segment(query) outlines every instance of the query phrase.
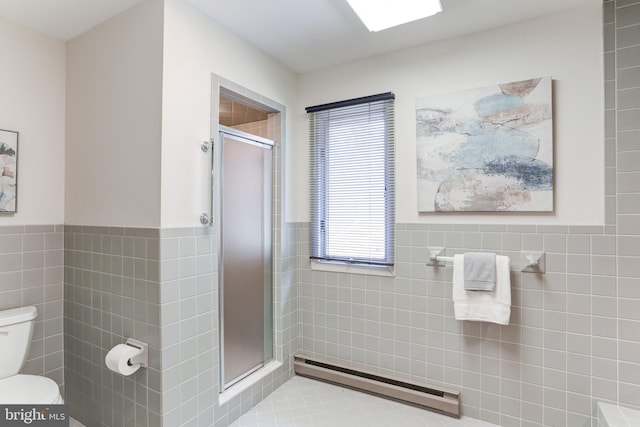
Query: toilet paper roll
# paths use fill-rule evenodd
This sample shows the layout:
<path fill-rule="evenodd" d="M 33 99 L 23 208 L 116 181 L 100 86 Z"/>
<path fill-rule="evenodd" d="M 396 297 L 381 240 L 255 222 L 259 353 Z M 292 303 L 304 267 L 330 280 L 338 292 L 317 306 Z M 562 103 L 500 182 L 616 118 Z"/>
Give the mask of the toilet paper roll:
<path fill-rule="evenodd" d="M 140 364 L 129 365 L 129 360 L 142 351 L 140 349 L 124 344 L 118 344 L 108 352 L 105 358 L 106 366 L 111 370 L 117 373 L 127 376 L 132 374 L 140 368 Z"/>

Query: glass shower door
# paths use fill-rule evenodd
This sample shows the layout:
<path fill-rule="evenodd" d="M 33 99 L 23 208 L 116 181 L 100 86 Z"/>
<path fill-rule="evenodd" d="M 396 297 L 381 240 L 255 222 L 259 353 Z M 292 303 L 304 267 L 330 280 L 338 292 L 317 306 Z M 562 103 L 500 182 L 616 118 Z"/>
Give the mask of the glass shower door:
<path fill-rule="evenodd" d="M 220 181 L 220 219 L 219 223 L 220 247 L 220 299 L 221 373 L 223 390 L 227 388 L 261 367 L 273 357 L 272 342 L 272 251 L 271 225 L 272 143 L 231 129 L 226 129 L 220 133 L 221 148 Z"/>

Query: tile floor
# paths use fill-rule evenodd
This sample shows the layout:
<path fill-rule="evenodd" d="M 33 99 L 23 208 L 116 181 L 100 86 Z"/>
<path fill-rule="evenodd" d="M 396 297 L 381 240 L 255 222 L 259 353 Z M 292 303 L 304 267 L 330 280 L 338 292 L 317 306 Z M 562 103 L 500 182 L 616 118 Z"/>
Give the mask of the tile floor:
<path fill-rule="evenodd" d="M 230 427 L 398 427 L 496 427 L 495 425 L 467 417 L 457 419 L 367 394 L 302 377 L 295 376 L 248 412 L 233 423 Z M 84 427 L 84 425 L 71 417 L 70 427 Z"/>
<path fill-rule="evenodd" d="M 379 427 L 386 426 L 419 427 L 495 427 L 495 425 L 465 417 L 457 419 L 367 394 L 302 377 L 295 376 L 257 405 L 233 423 L 231 427 Z"/>
<path fill-rule="evenodd" d="M 632 409 L 602 402 L 598 404 L 598 426 L 615 427 L 632 427 L 640 425 L 640 410 Z"/>
<path fill-rule="evenodd" d="M 71 417 L 70 416 L 70 420 L 69 427 L 85 427 L 83 424 Z"/>

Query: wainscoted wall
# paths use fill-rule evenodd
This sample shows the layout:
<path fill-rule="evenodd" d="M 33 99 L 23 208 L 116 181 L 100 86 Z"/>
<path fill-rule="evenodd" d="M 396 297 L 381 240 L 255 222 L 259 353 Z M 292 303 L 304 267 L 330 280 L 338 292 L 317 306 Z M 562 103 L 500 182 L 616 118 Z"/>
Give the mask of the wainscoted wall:
<path fill-rule="evenodd" d="M 163 426 L 198 425 L 208 426 L 213 424 L 213 410 L 216 399 L 214 388 L 217 375 L 218 344 L 215 332 L 218 323 L 216 260 L 214 235 L 208 227 L 171 229 L 162 230 L 161 249 L 161 315 L 162 337 L 162 402 Z"/>
<path fill-rule="evenodd" d="M 68 224 L 65 228 L 65 303 L 64 312 L 66 401 L 72 416 L 87 426 L 160 426 L 162 411 L 161 347 L 160 318 L 160 232 L 156 229 L 74 226 Z M 104 359 L 108 351 L 117 344 L 124 343 L 128 337 L 149 343 L 149 368 L 140 370 L 128 377 L 114 373 L 106 368 Z"/>
<path fill-rule="evenodd" d="M 160 258 L 161 388 L 152 388 L 154 399 L 157 391 L 161 393 L 161 404 L 162 426 L 226 426 L 260 401 L 293 375 L 292 356 L 298 349 L 298 322 L 297 269 L 299 264 L 296 225 L 286 225 L 284 230 L 277 230 L 275 252 L 281 255 L 274 260 L 275 285 L 274 290 L 275 342 L 274 353 L 277 359 L 282 361 L 282 366 L 222 405 L 219 404 L 219 326 L 216 235 L 213 229 L 204 227 L 167 229 L 160 230 Z M 149 427 L 158 426 L 150 418 Z M 156 410 L 150 406 L 149 411 Z"/>
<path fill-rule="evenodd" d="M 30 225 L 26 226 L 0 226 L 0 310 L 30 305 L 35 305 L 38 311 L 33 336 L 26 363 L 21 372 L 25 374 L 44 375 L 56 381 L 60 386 L 64 388 L 63 363 L 63 235 L 64 227 L 60 225 Z"/>
<path fill-rule="evenodd" d="M 149 229 L 67 226 L 65 236 L 65 376 L 67 383 L 66 399 L 72 415 L 87 426 L 204 426 L 225 425 L 249 409 L 293 374 L 288 357 L 282 367 L 234 399 L 221 406 L 217 405 L 219 389 L 218 301 L 216 236 L 210 228 Z M 297 248 L 293 241 L 296 233 L 288 232 L 282 247 L 289 254 L 276 270 L 276 276 L 288 281 L 285 287 L 276 286 L 276 313 L 287 312 L 281 321 L 276 317 L 276 337 L 282 336 L 282 324 L 288 336 L 296 338 L 297 322 L 295 294 L 289 289 L 295 284 L 297 261 L 292 254 Z M 130 337 L 148 342 L 150 346 L 150 367 L 127 377 L 110 372 L 103 363 L 108 350 Z M 288 339 L 285 347 L 280 340 L 276 347 L 276 355 L 291 354 L 299 347 Z"/>
<path fill-rule="evenodd" d="M 305 262 L 301 273 L 302 351 L 349 365 L 461 390 L 463 414 L 505 426 L 588 426 L 596 402 L 604 400 L 640 404 L 640 396 L 619 394 L 617 381 L 620 359 L 616 350 L 618 334 L 628 337 L 634 335 L 639 324 L 623 322 L 635 316 L 632 304 L 640 303 L 629 285 L 616 286 L 616 236 L 604 234 L 604 227 L 446 225 L 398 224 L 397 229 L 397 261 L 395 279 L 309 271 Z M 512 310 L 510 326 L 454 320 L 451 293 L 452 269 L 425 266 L 430 246 L 447 248 L 447 254 L 483 250 L 509 255 L 514 263 L 520 263 L 520 251 L 546 251 L 547 272 L 543 275 L 512 271 Z M 640 369 L 640 353 L 627 353 L 636 369 Z M 301 236 L 303 249 L 308 231 L 305 226 Z"/>

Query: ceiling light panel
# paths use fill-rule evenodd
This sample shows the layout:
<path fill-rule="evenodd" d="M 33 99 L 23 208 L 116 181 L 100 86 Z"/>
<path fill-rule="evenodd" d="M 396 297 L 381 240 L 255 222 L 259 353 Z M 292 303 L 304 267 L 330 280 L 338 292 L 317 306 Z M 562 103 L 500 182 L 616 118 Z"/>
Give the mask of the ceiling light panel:
<path fill-rule="evenodd" d="M 349 4 L 370 31 L 380 31 L 385 29 L 430 16 L 442 11 L 441 0 L 346 0 Z"/>

